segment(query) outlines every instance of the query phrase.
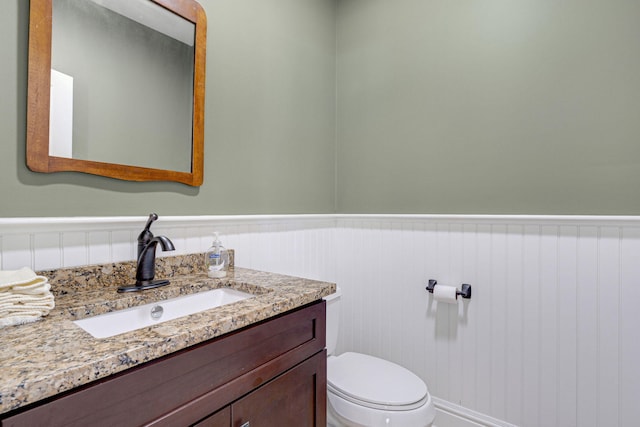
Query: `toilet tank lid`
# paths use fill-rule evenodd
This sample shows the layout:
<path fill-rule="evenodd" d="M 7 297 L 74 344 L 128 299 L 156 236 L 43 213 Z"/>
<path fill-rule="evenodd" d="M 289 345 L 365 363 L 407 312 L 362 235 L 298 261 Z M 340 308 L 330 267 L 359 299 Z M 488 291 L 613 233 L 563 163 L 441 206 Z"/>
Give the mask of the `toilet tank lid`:
<path fill-rule="evenodd" d="M 380 405 L 397 406 L 411 405 L 424 399 L 428 393 L 427 386 L 417 375 L 403 367 L 386 360 L 363 354 L 347 352 L 335 357 L 328 358 L 327 377 L 329 385 L 344 394 L 361 401 Z"/>

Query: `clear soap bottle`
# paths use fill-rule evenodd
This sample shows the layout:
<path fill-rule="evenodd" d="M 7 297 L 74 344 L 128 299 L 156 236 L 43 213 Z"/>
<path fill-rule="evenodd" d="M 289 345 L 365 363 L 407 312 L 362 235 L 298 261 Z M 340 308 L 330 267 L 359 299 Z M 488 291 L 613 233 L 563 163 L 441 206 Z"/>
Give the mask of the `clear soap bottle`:
<path fill-rule="evenodd" d="M 218 232 L 214 232 L 214 240 L 211 247 L 206 251 L 205 260 L 206 263 L 208 276 L 212 278 L 224 278 L 227 274 L 229 259 L 229 255 L 227 250 L 225 249 L 220 240 Z"/>

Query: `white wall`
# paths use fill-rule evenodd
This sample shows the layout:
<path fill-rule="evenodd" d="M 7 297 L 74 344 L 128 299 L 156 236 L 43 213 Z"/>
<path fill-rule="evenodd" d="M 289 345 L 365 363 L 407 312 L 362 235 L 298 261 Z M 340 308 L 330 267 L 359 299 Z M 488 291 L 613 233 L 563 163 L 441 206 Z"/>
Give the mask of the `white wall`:
<path fill-rule="evenodd" d="M 640 371 L 634 362 L 640 357 L 636 328 L 640 321 L 637 305 L 640 295 L 637 281 L 640 276 L 640 229 L 637 222 L 592 219 L 469 217 L 419 218 L 372 218 L 339 219 L 337 246 L 340 250 L 337 277 L 344 290 L 345 314 L 341 347 L 379 355 L 407 366 L 427 381 L 432 394 L 443 400 L 513 424 L 527 426 L 631 426 L 640 418 L 640 410 L 633 396 L 640 396 Z M 473 284 L 473 298 L 456 306 L 434 303 L 423 288 L 430 277 L 445 285 Z"/>
<path fill-rule="evenodd" d="M 375 216 L 314 215 L 304 216 L 217 217 L 162 217 L 151 229 L 172 239 L 179 253 L 202 252 L 210 245 L 210 232 L 220 230 L 227 246 L 236 250 L 236 265 L 337 282 L 343 288 L 343 318 L 339 350 L 356 350 L 382 356 L 408 367 L 426 380 L 441 409 L 485 425 L 559 426 L 630 426 L 640 419 L 640 407 L 634 400 L 640 393 L 640 346 L 635 328 L 640 322 L 640 312 L 635 306 L 640 299 L 640 217 Z M 134 259 L 135 240 L 146 218 L 0 219 L 0 269 L 15 269 L 26 265 L 36 269 L 119 261 Z M 445 285 L 473 284 L 473 299 L 455 306 L 435 303 L 424 289 L 430 277 Z"/>

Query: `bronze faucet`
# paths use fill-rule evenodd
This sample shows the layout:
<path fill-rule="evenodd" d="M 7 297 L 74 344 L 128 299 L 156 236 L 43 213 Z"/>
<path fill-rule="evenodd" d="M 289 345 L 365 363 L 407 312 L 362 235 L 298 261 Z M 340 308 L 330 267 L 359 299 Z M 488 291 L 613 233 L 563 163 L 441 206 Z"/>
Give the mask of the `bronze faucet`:
<path fill-rule="evenodd" d="M 145 227 L 138 237 L 136 280 L 134 285 L 123 286 L 118 288 L 118 292 L 129 292 L 155 288 L 166 285 L 170 283 L 168 279 L 154 280 L 155 274 L 155 260 L 157 243 L 159 242 L 163 251 L 173 251 L 175 248 L 171 240 L 164 236 L 154 236 L 150 229 L 151 224 L 158 219 L 158 214 L 151 213 Z"/>

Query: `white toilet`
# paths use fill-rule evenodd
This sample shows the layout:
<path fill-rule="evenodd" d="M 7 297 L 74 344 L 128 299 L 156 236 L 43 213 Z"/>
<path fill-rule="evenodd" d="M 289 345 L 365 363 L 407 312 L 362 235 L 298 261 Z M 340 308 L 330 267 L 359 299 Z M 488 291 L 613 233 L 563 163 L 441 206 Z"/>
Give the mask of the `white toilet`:
<path fill-rule="evenodd" d="M 334 354 L 337 342 L 339 322 L 339 304 L 342 291 L 338 288 L 337 292 L 325 298 L 327 305 L 326 311 L 327 332 L 326 341 L 328 357 L 327 364 L 327 416 L 328 426 L 337 427 L 430 427 L 435 417 L 435 409 L 426 385 L 418 376 L 406 369 L 389 361 L 364 354 L 349 352 L 336 356 Z"/>

